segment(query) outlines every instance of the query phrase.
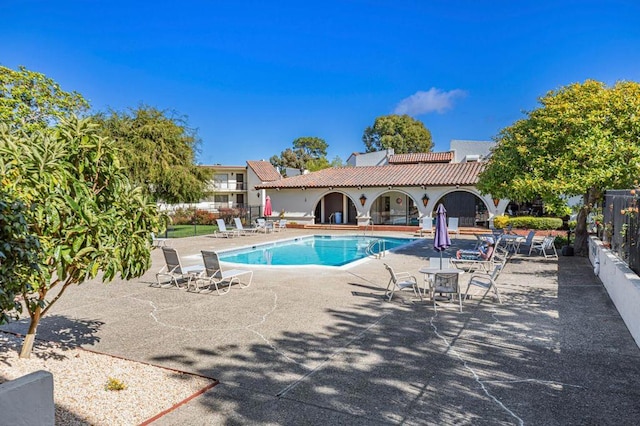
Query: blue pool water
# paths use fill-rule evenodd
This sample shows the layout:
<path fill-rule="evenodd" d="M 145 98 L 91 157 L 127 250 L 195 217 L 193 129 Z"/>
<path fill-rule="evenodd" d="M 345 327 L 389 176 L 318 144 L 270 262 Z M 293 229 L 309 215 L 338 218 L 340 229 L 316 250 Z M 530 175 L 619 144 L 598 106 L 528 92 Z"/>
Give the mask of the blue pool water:
<path fill-rule="evenodd" d="M 219 252 L 220 260 L 226 262 L 255 265 L 280 265 L 284 266 L 303 265 L 342 266 L 368 256 L 367 249 L 373 240 L 383 240 L 385 250 L 391 250 L 417 240 L 409 238 L 379 237 L 363 236 L 322 236 L 316 235 L 254 246 L 230 251 Z M 374 244 L 374 254 L 379 251 L 379 244 Z"/>

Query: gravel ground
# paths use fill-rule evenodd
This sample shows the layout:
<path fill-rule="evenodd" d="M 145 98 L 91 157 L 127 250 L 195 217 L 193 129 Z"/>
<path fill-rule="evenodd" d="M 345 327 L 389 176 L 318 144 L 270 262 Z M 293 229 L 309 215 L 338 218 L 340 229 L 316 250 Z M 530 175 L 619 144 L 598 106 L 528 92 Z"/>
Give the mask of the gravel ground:
<path fill-rule="evenodd" d="M 36 342 L 30 359 L 18 359 L 21 339 L 10 334 L 0 332 L 0 382 L 11 380 L 35 371 L 44 370 L 52 372 L 54 380 L 54 400 L 56 407 L 56 425 L 138 425 L 177 404 L 214 382 L 213 380 L 100 354 L 93 353 L 79 349 L 66 349 L 51 343 Z M 104 389 L 109 378 L 114 378 L 123 382 L 127 387 L 120 391 L 109 391 Z"/>

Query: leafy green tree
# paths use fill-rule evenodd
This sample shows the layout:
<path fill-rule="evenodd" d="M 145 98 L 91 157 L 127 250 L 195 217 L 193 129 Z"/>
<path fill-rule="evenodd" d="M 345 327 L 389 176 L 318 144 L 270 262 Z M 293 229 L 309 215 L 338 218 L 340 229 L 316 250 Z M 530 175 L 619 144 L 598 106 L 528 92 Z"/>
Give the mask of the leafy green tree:
<path fill-rule="evenodd" d="M 293 140 L 293 148 L 288 148 L 281 153 L 280 157 L 274 155 L 270 159 L 271 164 L 280 169 L 289 168 L 294 168 L 300 170 L 301 172 L 305 170 L 314 171 L 320 170 L 331 166 L 326 157 L 328 145 L 322 138 L 314 137 L 301 137 Z"/>
<path fill-rule="evenodd" d="M 115 140 L 117 149 L 121 152 L 120 159 L 132 183 L 144 187 L 154 200 L 171 203 L 186 202 L 196 202 L 204 197 L 211 174 L 210 170 L 197 166 L 195 159 L 198 147 L 200 142 L 195 131 L 189 128 L 185 118 L 167 115 L 167 113 L 148 106 L 143 106 L 125 113 L 112 111 L 108 114 L 99 114 L 95 117 L 101 124 L 104 135 Z"/>
<path fill-rule="evenodd" d="M 60 118 L 84 112 L 90 107 L 88 103 L 79 93 L 63 91 L 58 83 L 40 73 L 28 70 L 21 65 L 17 71 L 0 65 L 0 121 L 15 127 L 19 127 L 26 131 L 31 131 L 44 128 L 57 122 Z"/>
<path fill-rule="evenodd" d="M 576 254 L 587 254 L 587 236 L 586 217 L 597 201 L 601 200 L 604 190 L 630 187 L 640 174 L 640 84 L 633 82 L 619 82 L 608 88 L 604 83 L 588 80 L 583 83 L 572 84 L 549 92 L 539 100 L 541 107 L 527 113 L 527 117 L 502 130 L 496 139 L 497 143 L 488 166 L 480 175 L 478 187 L 483 193 L 491 193 L 494 197 L 507 198 L 521 201 L 541 197 L 547 209 L 561 215 L 568 214 L 567 197 L 580 195 L 584 196 L 585 205 L 578 211 L 575 244 Z"/>
<path fill-rule="evenodd" d="M 366 152 L 374 152 L 389 149 L 394 149 L 395 154 L 426 152 L 430 152 L 433 147 L 432 137 L 430 131 L 426 128 L 422 122 L 413 118 L 408 115 L 397 115 L 394 114 L 390 115 L 377 117 L 372 127 L 367 127 L 364 132 L 362 139 L 366 147 Z"/>
<path fill-rule="evenodd" d="M 28 224 L 26 220 L 27 206 L 12 194 L 7 187 L 8 182 L 4 182 L 0 188 L 0 325 L 16 318 L 22 311 L 22 305 L 19 300 L 23 284 L 33 275 L 39 273 L 39 267 L 41 248 L 37 237 L 29 233 Z"/>
<path fill-rule="evenodd" d="M 161 220 L 154 203 L 150 202 L 141 189 L 131 185 L 125 171 L 120 167 L 114 141 L 99 135 L 99 126 L 87 119 L 73 117 L 61 119 L 57 127 L 29 132 L 12 129 L 5 125 L 0 125 L 0 172 L 3 177 L 0 188 L 1 194 L 11 194 L 15 201 L 23 203 L 25 208 L 16 207 L 12 211 L 24 216 L 30 235 L 39 241 L 40 253 L 35 260 L 38 267 L 24 267 L 30 258 L 19 260 L 21 280 L 10 279 L 11 292 L 20 294 L 31 320 L 20 357 L 29 357 L 39 322 L 70 285 L 80 284 L 101 274 L 104 282 L 110 281 L 119 274 L 123 279 L 139 277 L 150 267 L 151 233 L 159 230 Z M 21 250 L 24 228 L 19 227 L 11 232 L 10 250 Z M 5 254 L 9 251 L 4 244 L 1 251 Z M 25 247 L 32 251 L 36 247 Z"/>

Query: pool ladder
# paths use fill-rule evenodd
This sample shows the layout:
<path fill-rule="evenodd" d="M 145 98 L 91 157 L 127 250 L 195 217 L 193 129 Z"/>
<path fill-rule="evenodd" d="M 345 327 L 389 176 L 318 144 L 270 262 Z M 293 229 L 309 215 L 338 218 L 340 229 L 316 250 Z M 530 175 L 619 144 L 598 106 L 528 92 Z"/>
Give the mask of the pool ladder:
<path fill-rule="evenodd" d="M 371 220 L 366 221 L 368 222 L 364 225 L 364 229 L 363 236 L 365 236 L 366 238 L 367 231 L 369 228 L 370 226 L 372 231 L 373 229 L 373 220 L 369 219 Z"/>
<path fill-rule="evenodd" d="M 373 239 L 369 244 L 366 250 L 366 254 L 370 256 L 374 256 L 376 258 L 380 258 L 385 256 L 386 252 L 386 248 L 385 241 L 381 239 Z M 376 246 L 378 249 L 377 253 L 375 250 Z"/>

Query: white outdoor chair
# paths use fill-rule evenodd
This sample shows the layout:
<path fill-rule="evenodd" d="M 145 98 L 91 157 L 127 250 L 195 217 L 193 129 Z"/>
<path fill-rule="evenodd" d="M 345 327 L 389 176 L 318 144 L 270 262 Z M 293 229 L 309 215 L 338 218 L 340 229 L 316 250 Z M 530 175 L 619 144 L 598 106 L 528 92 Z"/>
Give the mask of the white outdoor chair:
<path fill-rule="evenodd" d="M 205 287 L 210 291 L 216 290 L 219 295 L 225 294 L 229 292 L 233 283 L 236 282 L 242 287 L 247 287 L 251 285 L 253 274 L 252 270 L 239 269 L 223 270 L 220 263 L 219 258 L 217 253 L 213 251 L 206 251 L 202 250 L 202 255 L 204 263 L 204 271 L 194 281 L 195 286 L 194 291 L 201 291 Z M 243 275 L 249 275 L 249 279 L 247 284 L 242 284 L 239 277 Z M 226 283 L 226 291 L 220 292 L 220 285 Z"/>
<path fill-rule="evenodd" d="M 544 255 L 545 258 L 550 257 L 554 258 L 558 258 L 557 251 L 554 244 L 556 238 L 552 236 L 547 236 L 541 241 L 533 241 L 530 250 L 530 255 L 535 251 L 539 252 L 540 254 Z M 551 251 L 551 253 L 547 254 L 547 251 Z"/>
<path fill-rule="evenodd" d="M 154 248 L 158 248 L 171 245 L 170 244 L 170 239 L 166 238 L 157 238 L 155 234 L 151 232 L 152 242 L 152 247 Z"/>
<path fill-rule="evenodd" d="M 236 217 L 234 220 L 235 226 L 237 231 L 239 235 L 249 235 L 249 234 L 257 232 L 258 228 L 254 227 L 246 228 L 245 229 L 240 218 Z"/>
<path fill-rule="evenodd" d="M 449 257 L 430 257 L 429 260 L 429 266 L 433 268 L 448 269 L 452 267 L 451 260 L 453 260 Z M 442 265 L 442 268 L 440 268 L 440 265 Z"/>
<path fill-rule="evenodd" d="M 495 244 L 492 249 L 488 258 L 486 259 L 479 257 L 476 259 L 463 259 L 451 258 L 451 264 L 457 268 L 463 270 L 467 272 L 471 272 L 479 270 L 481 271 L 488 272 L 493 268 L 493 260 L 497 250 Z"/>
<path fill-rule="evenodd" d="M 421 227 L 419 231 L 420 237 L 422 237 L 424 233 L 428 233 L 430 235 L 429 236 L 433 237 L 433 222 L 432 217 L 428 216 L 427 217 L 423 217 L 421 220 Z"/>
<path fill-rule="evenodd" d="M 395 273 L 392 267 L 384 263 L 385 268 L 389 271 L 390 275 L 390 279 L 386 289 L 385 296 L 388 294 L 388 301 L 391 301 L 393 295 L 396 290 L 412 289 L 415 295 L 419 297 L 421 301 L 423 300 L 418 286 L 418 282 L 416 277 L 407 272 Z"/>
<path fill-rule="evenodd" d="M 260 218 L 256 219 L 256 226 L 257 230 L 266 233 L 273 232 L 274 228 L 273 229 L 273 224 L 272 222 L 268 222 L 263 218 Z"/>
<path fill-rule="evenodd" d="M 229 230 L 226 227 L 226 225 L 223 219 L 216 219 L 216 224 L 217 222 L 218 229 L 215 233 L 216 238 L 220 236 L 222 237 L 229 238 L 240 235 L 238 230 L 235 229 Z"/>
<path fill-rule="evenodd" d="M 447 228 L 449 233 L 453 233 L 456 239 L 459 235 L 459 218 L 455 217 L 449 217 L 448 220 L 448 224 Z"/>
<path fill-rule="evenodd" d="M 182 266 L 180 258 L 175 248 L 167 247 L 162 247 L 162 249 L 165 260 L 165 264 L 157 274 L 156 272 L 156 280 L 159 286 L 161 286 L 160 279 L 161 276 L 169 277 L 169 284 L 174 283 L 177 288 L 181 289 L 188 288 L 192 280 L 205 269 L 202 265 L 195 265 L 186 267 Z M 179 282 L 187 278 L 187 287 L 182 287 Z"/>
<path fill-rule="evenodd" d="M 287 222 L 285 219 L 280 219 L 278 222 L 277 226 L 274 226 L 273 230 L 277 232 L 286 230 L 286 226 Z"/>
<path fill-rule="evenodd" d="M 433 301 L 434 311 L 437 311 L 437 301 L 453 301 L 457 295 L 460 312 L 462 312 L 462 295 L 459 286 L 459 273 L 435 273 L 433 280 L 432 299 Z"/>
<path fill-rule="evenodd" d="M 477 287 L 485 290 L 479 303 L 486 297 L 489 291 L 493 290 L 495 297 L 500 304 L 503 304 L 497 287 L 496 282 L 498 276 L 504 268 L 504 263 L 499 264 L 495 264 L 493 271 L 489 274 L 475 274 L 471 276 L 464 295 L 464 300 L 466 300 L 471 287 Z"/>

